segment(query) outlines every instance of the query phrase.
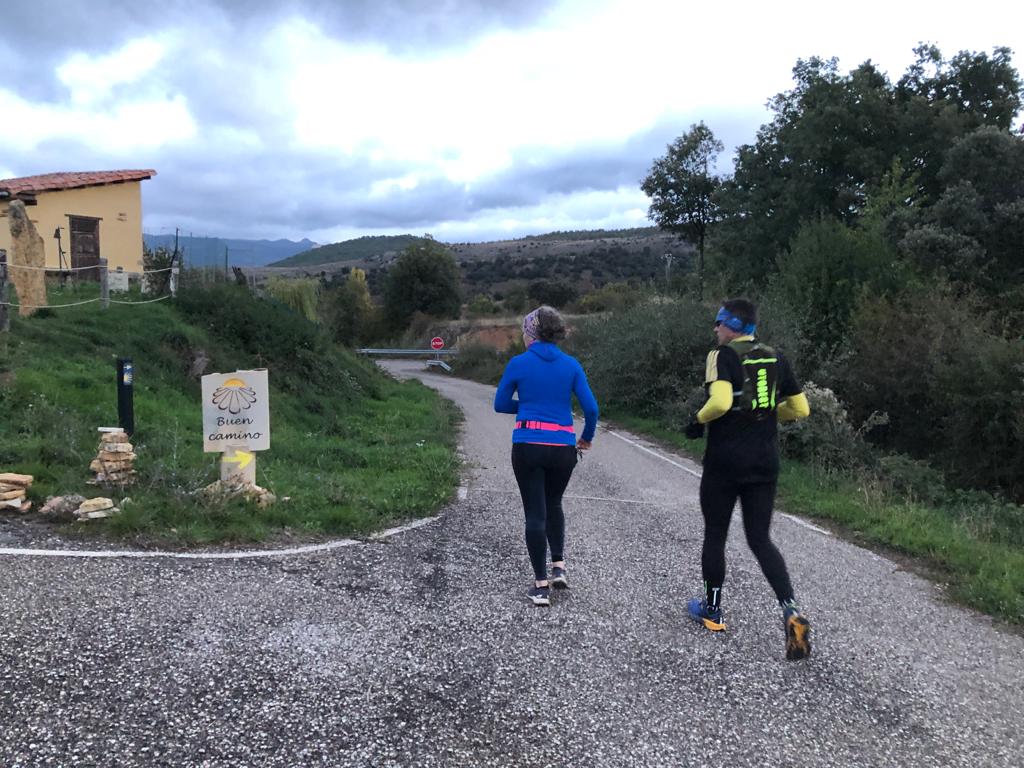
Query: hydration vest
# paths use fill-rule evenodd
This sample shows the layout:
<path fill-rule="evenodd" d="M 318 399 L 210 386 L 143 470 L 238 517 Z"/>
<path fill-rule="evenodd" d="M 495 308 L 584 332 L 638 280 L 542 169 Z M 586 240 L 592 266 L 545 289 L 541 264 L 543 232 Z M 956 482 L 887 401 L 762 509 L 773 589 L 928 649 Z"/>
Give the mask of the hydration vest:
<path fill-rule="evenodd" d="M 731 341 L 728 346 L 735 351 L 740 360 L 743 373 L 743 384 L 741 390 L 733 392 L 733 405 L 731 411 L 758 422 L 775 414 L 778 377 L 778 359 L 774 349 L 758 341 Z"/>

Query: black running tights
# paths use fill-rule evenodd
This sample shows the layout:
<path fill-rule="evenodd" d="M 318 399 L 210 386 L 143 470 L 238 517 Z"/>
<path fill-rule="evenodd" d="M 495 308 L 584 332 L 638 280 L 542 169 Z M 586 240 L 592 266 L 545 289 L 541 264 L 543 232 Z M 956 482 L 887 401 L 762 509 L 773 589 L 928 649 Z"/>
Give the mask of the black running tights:
<path fill-rule="evenodd" d="M 705 527 L 702 556 L 702 570 L 709 603 L 717 605 L 726 571 L 725 547 L 732 511 L 738 498 L 741 505 L 744 528 L 748 544 L 781 605 L 793 599 L 793 591 L 784 559 L 770 539 L 770 527 L 776 488 L 776 481 L 747 483 L 726 475 L 705 471 L 701 481 L 700 498 Z"/>
<path fill-rule="evenodd" d="M 547 580 L 546 554 L 549 547 L 552 563 L 563 559 L 565 522 L 562 506 L 562 497 L 577 462 L 576 447 L 569 445 L 548 445 L 525 443 L 515 443 L 512 450 L 512 465 L 522 498 L 525 515 L 525 538 L 530 559 L 536 580 Z"/>

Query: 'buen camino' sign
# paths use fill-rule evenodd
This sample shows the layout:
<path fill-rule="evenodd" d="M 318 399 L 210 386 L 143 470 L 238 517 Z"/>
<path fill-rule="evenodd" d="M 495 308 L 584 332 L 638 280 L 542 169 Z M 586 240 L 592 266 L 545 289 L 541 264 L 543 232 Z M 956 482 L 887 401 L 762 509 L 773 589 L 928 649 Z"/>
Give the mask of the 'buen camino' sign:
<path fill-rule="evenodd" d="M 259 369 L 223 374 L 211 374 L 202 377 L 204 452 L 222 452 L 231 447 L 241 447 L 253 451 L 269 450 L 270 444 L 269 391 L 267 369 Z"/>

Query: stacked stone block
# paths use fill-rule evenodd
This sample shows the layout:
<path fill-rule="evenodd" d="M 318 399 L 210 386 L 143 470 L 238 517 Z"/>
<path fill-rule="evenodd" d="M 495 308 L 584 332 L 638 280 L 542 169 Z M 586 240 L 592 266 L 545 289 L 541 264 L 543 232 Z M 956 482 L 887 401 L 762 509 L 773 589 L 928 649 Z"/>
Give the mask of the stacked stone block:
<path fill-rule="evenodd" d="M 26 500 L 27 490 L 34 480 L 33 476 L 13 473 L 0 473 L 0 510 L 26 513 L 31 510 L 32 503 Z"/>
<path fill-rule="evenodd" d="M 114 485 L 125 486 L 134 483 L 136 472 L 133 465 L 136 455 L 128 435 L 119 428 L 98 428 L 101 435 L 97 456 L 90 464 L 90 470 L 95 473 L 95 479 L 89 482 L 94 485 Z"/>

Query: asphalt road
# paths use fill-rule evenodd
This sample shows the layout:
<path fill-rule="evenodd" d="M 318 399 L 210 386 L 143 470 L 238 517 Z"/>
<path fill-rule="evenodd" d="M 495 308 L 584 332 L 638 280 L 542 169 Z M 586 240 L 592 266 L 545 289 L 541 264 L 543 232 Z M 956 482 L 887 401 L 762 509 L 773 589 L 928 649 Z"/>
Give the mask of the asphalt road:
<path fill-rule="evenodd" d="M 698 590 L 701 523 L 696 499 L 699 467 L 627 435 L 601 429 L 567 490 L 569 593 L 557 593 L 551 609 L 535 608 L 524 599 L 531 577 L 522 536 L 522 512 L 509 464 L 511 417 L 491 413 L 492 388 L 430 374 L 414 363 L 388 363 L 394 372 L 421 376 L 464 409 L 467 492 L 435 521 L 389 538 L 309 554 L 230 560 L 0 556 L 0 766 L 1021 766 L 1024 762 L 1024 638 L 995 628 L 988 618 L 944 602 L 939 589 L 884 558 L 791 519 L 777 518 L 773 534 L 787 558 L 799 599 L 814 625 L 814 657 L 807 662 L 785 662 L 781 621 L 771 593 L 734 525 L 725 595 L 727 632 L 713 635 L 687 622 L 684 601 Z"/>

